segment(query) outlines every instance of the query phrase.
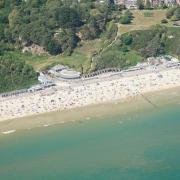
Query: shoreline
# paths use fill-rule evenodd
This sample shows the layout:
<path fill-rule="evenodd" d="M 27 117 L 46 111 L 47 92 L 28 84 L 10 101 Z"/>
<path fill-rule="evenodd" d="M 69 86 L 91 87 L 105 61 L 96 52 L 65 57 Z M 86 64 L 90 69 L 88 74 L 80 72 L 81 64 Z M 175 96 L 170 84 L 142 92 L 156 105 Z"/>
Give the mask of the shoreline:
<path fill-rule="evenodd" d="M 53 87 L 42 91 L 11 97 L 4 98 L 0 98 L 0 122 L 8 120 L 13 119 L 51 112 L 67 110 L 97 104 L 107 103 L 120 100 L 123 100 L 127 98 L 133 98 L 140 95 L 142 97 L 144 93 L 153 92 L 173 88 L 180 87 L 180 69 L 170 69 L 170 70 L 154 72 L 154 71 L 144 74 L 140 71 L 132 76 L 121 76 L 121 74 L 104 78 L 100 76 L 96 79 L 89 80 L 85 81 L 81 80 L 78 82 L 71 83 L 67 82 L 59 82 L 56 87 Z"/>
<path fill-rule="evenodd" d="M 59 125 L 64 125 L 68 123 L 81 123 L 84 121 L 88 121 L 92 119 L 100 119 L 104 117 L 108 117 L 119 114 L 121 116 L 132 114 L 138 112 L 146 112 L 152 111 L 156 109 L 143 98 L 140 96 L 135 96 L 137 97 L 123 99 L 101 104 L 90 105 L 88 106 L 75 108 L 73 109 L 61 111 L 50 112 L 42 114 L 24 117 L 9 120 L 1 121 L 0 124 L 0 135 L 6 135 L 14 133 L 19 132 L 19 130 L 30 130 L 36 128 L 45 128 L 50 126 Z M 145 96 L 149 98 L 152 102 L 156 104 L 159 109 L 167 105 L 176 104 L 180 104 L 180 87 L 177 88 L 175 88 L 158 91 L 149 93 L 145 93 Z"/>
<path fill-rule="evenodd" d="M 150 70 L 148 71 L 138 71 L 126 74 L 123 77 L 122 74 L 109 74 L 109 76 L 100 76 L 97 78 L 85 80 L 81 80 L 73 82 L 58 82 L 56 87 L 53 87 L 42 91 L 16 96 L 4 98 L 0 97 L 0 132 L 2 132 L 2 124 L 13 124 L 12 122 L 18 119 L 32 119 L 38 116 L 46 116 L 51 119 L 47 114 L 56 114 L 56 112 L 63 114 L 67 112 L 73 112 L 88 108 L 94 106 L 98 107 L 107 104 L 115 104 L 121 102 L 136 102 L 140 99 L 145 102 L 148 106 L 153 108 L 156 107 L 156 103 L 147 98 L 145 94 L 152 93 L 157 93 L 160 91 L 168 91 L 171 89 L 180 87 L 180 68 L 171 68 L 171 69 L 159 71 Z M 48 121 L 44 121 L 39 126 L 47 127 L 52 123 Z M 7 125 L 5 129 L 9 131 L 14 129 L 9 129 Z M 29 122 L 29 126 L 31 126 L 31 122 Z"/>

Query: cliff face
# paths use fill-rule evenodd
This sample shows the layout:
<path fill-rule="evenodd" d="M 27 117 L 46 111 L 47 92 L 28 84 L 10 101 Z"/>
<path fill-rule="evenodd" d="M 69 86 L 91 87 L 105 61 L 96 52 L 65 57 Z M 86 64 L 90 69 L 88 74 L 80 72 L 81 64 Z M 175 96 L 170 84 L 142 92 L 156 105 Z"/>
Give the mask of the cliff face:
<path fill-rule="evenodd" d="M 35 44 L 30 45 L 32 46 L 26 46 L 22 49 L 22 53 L 27 53 L 27 52 L 37 55 L 48 55 L 48 51 L 47 53 L 44 48 Z"/>

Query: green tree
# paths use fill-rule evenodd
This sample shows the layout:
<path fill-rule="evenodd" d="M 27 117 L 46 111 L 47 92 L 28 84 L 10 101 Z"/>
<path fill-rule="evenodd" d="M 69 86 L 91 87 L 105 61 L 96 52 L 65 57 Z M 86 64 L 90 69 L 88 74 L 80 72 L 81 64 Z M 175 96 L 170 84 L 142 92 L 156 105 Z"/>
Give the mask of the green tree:
<path fill-rule="evenodd" d="M 62 31 L 58 33 L 55 37 L 55 38 L 57 42 L 61 48 L 62 52 L 67 53 L 65 54 L 70 55 L 75 47 L 76 47 L 79 40 L 79 39 L 76 34 L 74 30 L 70 29 L 65 29 L 67 30 L 60 30 Z"/>
<path fill-rule="evenodd" d="M 58 22 L 60 27 L 68 28 L 77 27 L 81 25 L 82 23 L 80 17 L 78 13 L 75 9 L 67 7 L 61 7 L 57 10 L 56 14 L 56 18 Z"/>
<path fill-rule="evenodd" d="M 153 57 L 164 53 L 164 47 L 162 43 L 161 44 L 161 40 L 158 33 L 152 40 L 148 42 L 147 46 L 141 49 L 140 51 L 142 55 L 142 56 L 147 57 Z"/>
<path fill-rule="evenodd" d="M 174 12 L 174 16 L 178 19 L 176 20 L 180 20 L 180 7 L 178 7 Z"/>
<path fill-rule="evenodd" d="M 121 17 L 120 22 L 122 24 L 130 24 L 131 22 L 131 18 L 129 16 L 125 16 L 125 15 Z"/>
<path fill-rule="evenodd" d="M 6 57 L 8 58 L 2 57 L 0 59 L 0 93 L 14 90 L 28 87 L 38 82 L 37 78 L 38 74 L 36 73 L 32 67 L 19 60 L 12 57 Z"/>
<path fill-rule="evenodd" d="M 130 45 L 132 43 L 133 39 L 132 34 L 127 33 L 121 36 L 122 43 L 126 45 Z"/>
<path fill-rule="evenodd" d="M 137 6 L 139 10 L 140 8 L 140 10 L 144 9 L 144 1 L 142 0 L 137 0 Z"/>
<path fill-rule="evenodd" d="M 175 9 L 176 11 L 176 7 L 171 7 L 173 8 L 168 9 L 166 15 L 166 16 L 169 20 L 174 14 Z"/>
<path fill-rule="evenodd" d="M 152 8 L 150 0 L 146 0 L 145 9 L 151 9 Z"/>
<path fill-rule="evenodd" d="M 5 0 L 0 0 L 0 8 L 3 8 L 5 5 Z"/>
<path fill-rule="evenodd" d="M 58 43 L 54 40 L 51 40 L 47 45 L 47 49 L 51 55 L 56 55 L 61 53 L 61 48 Z"/>

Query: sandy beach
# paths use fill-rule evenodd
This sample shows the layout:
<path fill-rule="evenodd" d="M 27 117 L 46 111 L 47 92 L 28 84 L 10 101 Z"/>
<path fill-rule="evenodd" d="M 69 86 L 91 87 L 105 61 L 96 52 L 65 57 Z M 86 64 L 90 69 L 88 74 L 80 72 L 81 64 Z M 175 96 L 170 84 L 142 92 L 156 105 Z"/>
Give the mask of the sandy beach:
<path fill-rule="evenodd" d="M 106 103 L 127 98 L 133 98 L 144 93 L 163 90 L 164 89 L 174 88 L 180 86 L 180 71 L 177 67 L 177 69 L 171 69 L 159 72 L 139 73 L 135 75 L 127 77 L 119 75 L 106 77 L 100 77 L 90 80 L 84 80 L 74 83 L 63 83 L 59 82 L 57 86 L 46 90 L 33 93 L 27 93 L 22 95 L 9 97 L 5 98 L 0 97 L 0 121 L 3 121 L 11 119 L 40 114 L 49 112 L 67 110 L 80 107 L 96 104 Z"/>

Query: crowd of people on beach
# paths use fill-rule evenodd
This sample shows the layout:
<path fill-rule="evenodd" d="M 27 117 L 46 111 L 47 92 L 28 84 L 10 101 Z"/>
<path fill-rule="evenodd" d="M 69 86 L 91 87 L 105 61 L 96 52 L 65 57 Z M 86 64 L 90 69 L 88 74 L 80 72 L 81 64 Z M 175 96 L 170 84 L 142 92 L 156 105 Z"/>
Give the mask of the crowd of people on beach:
<path fill-rule="evenodd" d="M 132 75 L 126 76 L 122 76 L 122 74 L 111 75 L 108 77 L 100 77 L 88 80 L 81 80 L 74 82 L 64 82 L 61 84 L 60 82 L 55 86 L 45 90 L 32 93 L 30 93 L 4 98 L 0 98 L 0 121 L 2 120 L 15 118 L 42 113 L 61 110 L 65 110 L 77 107 L 81 107 L 92 104 L 103 103 L 126 98 L 129 97 L 134 97 L 142 93 L 164 89 L 169 88 L 180 86 L 180 71 L 178 67 L 173 69 L 165 70 L 166 71 L 144 73 L 140 72 Z"/>

